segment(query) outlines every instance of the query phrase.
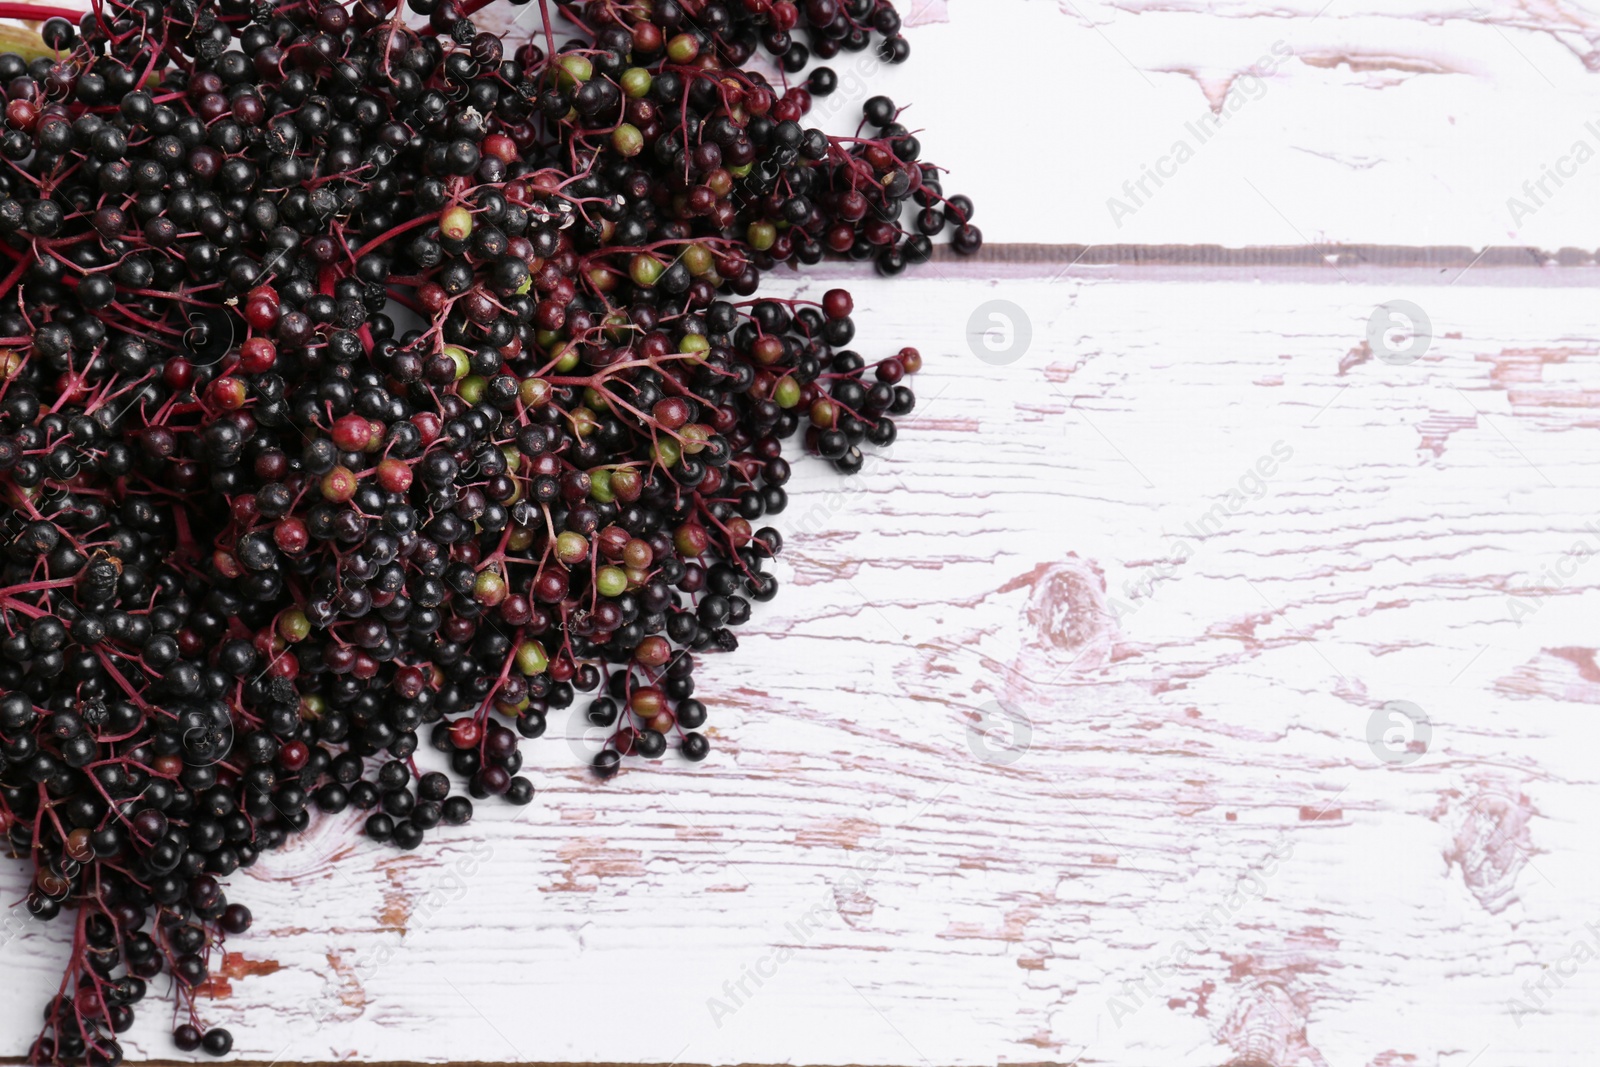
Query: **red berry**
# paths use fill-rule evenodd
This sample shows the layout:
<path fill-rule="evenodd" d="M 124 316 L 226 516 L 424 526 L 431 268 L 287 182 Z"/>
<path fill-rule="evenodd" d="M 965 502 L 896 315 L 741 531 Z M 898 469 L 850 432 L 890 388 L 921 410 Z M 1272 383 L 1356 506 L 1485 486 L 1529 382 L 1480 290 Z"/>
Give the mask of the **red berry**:
<path fill-rule="evenodd" d="M 752 357 L 759 363 L 765 366 L 770 366 L 777 363 L 783 359 L 786 353 L 786 348 L 781 338 L 771 335 L 767 335 L 757 339 L 751 346 L 750 351 Z"/>
<path fill-rule="evenodd" d="M 671 646 L 665 638 L 657 635 L 647 636 L 634 650 L 634 659 L 643 666 L 652 667 L 661 666 L 667 663 L 671 655 Z"/>
<path fill-rule="evenodd" d="M 233 411 L 242 408 L 248 397 L 248 389 L 244 382 L 237 378 L 225 376 L 214 381 L 207 390 L 207 397 L 211 404 L 226 411 Z"/>
<path fill-rule="evenodd" d="M 621 556 L 626 566 L 633 569 L 642 570 L 650 566 L 654 558 L 654 550 L 648 542 L 635 538 L 630 538 L 623 547 Z"/>
<path fill-rule="evenodd" d="M 163 372 L 163 381 L 170 388 L 176 391 L 182 391 L 187 389 L 193 384 L 194 376 L 194 367 L 189 361 L 180 357 L 172 357 L 167 360 Z"/>
<path fill-rule="evenodd" d="M 340 450 L 350 452 L 361 452 L 367 448 L 371 437 L 371 426 L 368 419 L 358 414 L 353 413 L 342 416 L 334 422 L 331 433 L 334 442 Z"/>
<path fill-rule="evenodd" d="M 662 45 L 662 36 L 659 28 L 649 21 L 642 20 L 635 24 L 632 32 L 634 49 L 641 54 L 648 54 L 658 51 Z"/>
<path fill-rule="evenodd" d="M 425 676 L 419 668 L 411 666 L 399 668 L 396 673 L 392 684 L 396 694 L 408 701 L 417 699 L 425 689 Z"/>
<path fill-rule="evenodd" d="M 649 718 L 665 709 L 666 704 L 664 692 L 660 688 L 653 686 L 642 686 L 633 690 L 630 699 L 630 709 L 642 717 Z"/>
<path fill-rule="evenodd" d="M 285 651 L 272 660 L 268 668 L 268 673 L 275 677 L 293 681 L 298 675 L 298 660 L 294 653 Z"/>
<path fill-rule="evenodd" d="M 503 601 L 498 609 L 502 620 L 510 626 L 520 626 L 527 625 L 532 616 L 531 606 L 526 597 L 514 594 Z"/>
<path fill-rule="evenodd" d="M 380 462 L 375 470 L 378 482 L 383 489 L 389 492 L 404 492 L 412 485 L 413 477 L 411 468 L 404 462 L 393 459 L 385 459 Z"/>
<path fill-rule="evenodd" d="M 624 551 L 631 538 L 627 530 L 617 525 L 610 525 L 601 530 L 595 540 L 603 556 L 609 560 L 617 560 L 623 557 Z"/>
<path fill-rule="evenodd" d="M 567 594 L 569 582 L 566 572 L 556 567 L 551 567 L 541 572 L 535 580 L 532 591 L 537 599 L 543 603 L 552 604 L 560 602 Z"/>
<path fill-rule="evenodd" d="M 305 766 L 309 759 L 311 754 L 308 746 L 300 740 L 291 740 L 283 745 L 279 752 L 278 763 L 284 770 L 292 773 L 297 772 Z"/>
<path fill-rule="evenodd" d="M 412 416 L 411 421 L 419 432 L 424 446 L 431 444 L 440 434 L 442 427 L 442 423 L 438 416 L 430 412 L 422 412 Z"/>
<path fill-rule="evenodd" d="M 535 321 L 540 329 L 552 331 L 560 330 L 565 324 L 566 318 L 566 306 L 553 299 L 546 299 L 539 302 L 536 312 Z"/>
<path fill-rule="evenodd" d="M 320 490 L 325 499 L 334 503 L 346 503 L 353 498 L 358 488 L 357 476 L 345 466 L 336 466 L 323 476 L 320 482 Z"/>
<path fill-rule="evenodd" d="M 277 352 L 275 344 L 267 338 L 258 336 L 247 339 L 241 347 L 240 367 L 245 373 L 258 374 L 271 370 L 277 359 Z"/>
<path fill-rule="evenodd" d="M 79 986 L 73 997 L 73 1004 L 79 1014 L 86 1017 L 97 1017 L 101 1015 L 104 1009 L 102 999 L 93 984 L 86 983 Z"/>
<path fill-rule="evenodd" d="M 461 750 L 466 750 L 476 747 L 482 739 L 483 735 L 482 727 L 476 719 L 469 717 L 456 719 L 449 727 L 450 740 L 454 747 Z"/>
<path fill-rule="evenodd" d="M 511 138 L 503 134 L 495 133 L 484 138 L 480 146 L 481 152 L 485 155 L 495 157 L 508 164 L 515 162 L 517 158 L 517 147 Z"/>
<path fill-rule="evenodd" d="M 301 519 L 291 516 L 280 520 L 274 527 L 273 535 L 275 544 L 284 552 L 293 555 L 303 552 L 309 544 L 309 531 Z"/>
<path fill-rule="evenodd" d="M 685 557 L 697 557 L 705 552 L 709 544 L 709 538 L 705 527 L 690 522 L 679 527 L 674 535 L 674 544 L 680 554 Z"/>
<path fill-rule="evenodd" d="M 243 314 L 246 321 L 254 330 L 266 332 L 277 325 L 279 318 L 279 305 L 262 299 L 252 298 L 246 301 Z"/>
<path fill-rule="evenodd" d="M 31 132 L 37 122 L 39 114 L 38 108 L 30 102 L 22 99 L 13 99 L 6 105 L 6 118 L 9 125 L 16 129 Z"/>
<path fill-rule="evenodd" d="M 658 332 L 648 335 L 640 344 L 640 355 L 645 359 L 649 360 L 658 359 L 668 354 L 672 349 L 670 340 L 664 335 Z"/>
<path fill-rule="evenodd" d="M 656 402 L 652 413 L 659 424 L 666 429 L 676 430 L 686 424 L 692 412 L 684 399 L 677 397 L 669 397 Z"/>
<path fill-rule="evenodd" d="M 754 116 L 765 116 L 769 114 L 775 102 L 775 98 L 772 92 L 763 88 L 759 88 L 747 92 L 745 96 L 745 108 Z"/>

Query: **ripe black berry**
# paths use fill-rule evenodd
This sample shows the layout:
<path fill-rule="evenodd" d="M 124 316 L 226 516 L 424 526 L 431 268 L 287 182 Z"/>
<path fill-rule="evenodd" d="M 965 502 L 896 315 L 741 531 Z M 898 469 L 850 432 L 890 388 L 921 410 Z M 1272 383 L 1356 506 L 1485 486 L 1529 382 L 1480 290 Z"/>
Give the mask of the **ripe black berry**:
<path fill-rule="evenodd" d="M 940 233 L 961 253 L 982 247 L 969 198 L 949 196 L 890 99 L 869 99 L 861 138 L 832 139 L 806 122 L 813 99 L 837 92 L 839 77 L 826 65 L 785 89 L 745 62 L 764 47 L 788 70 L 874 45 L 892 63 L 909 53 L 889 0 L 612 5 L 557 56 L 481 32 L 461 0 L 409 0 L 430 31 L 388 50 L 381 4 L 335 1 L 277 7 L 256 20 L 231 0 L 105 0 L 103 18 L 44 21 L 38 59 L 0 53 L 7 121 L 0 135 L 0 236 L 11 261 L 0 279 L 0 332 L 19 343 L 0 355 L 0 500 L 0 548 L 0 783 L 15 851 L 34 866 L 29 913 L 84 919 L 35 1059 L 113 1064 L 145 982 L 168 970 L 189 1021 L 173 1033 L 180 1050 L 227 1054 L 232 1035 L 200 1026 L 196 1002 L 223 938 L 249 929 L 249 909 L 226 898 L 228 875 L 305 830 L 317 813 L 360 812 L 367 837 L 405 850 L 472 817 L 472 799 L 533 800 L 518 742 L 546 735 L 550 716 L 584 695 L 586 720 L 608 737 L 592 768 L 606 778 L 631 759 L 706 758 L 706 707 L 695 698 L 697 653 L 736 649 L 738 629 L 779 589 L 766 564 L 783 546 L 770 522 L 787 508 L 791 450 L 802 447 L 849 474 L 896 437 L 922 358 L 909 348 L 872 363 L 845 349 L 857 334 L 848 293 L 832 289 L 820 303 L 749 299 L 778 263 L 848 255 L 893 276 L 932 257 Z M 465 784 L 409 762 L 424 737 Z"/>

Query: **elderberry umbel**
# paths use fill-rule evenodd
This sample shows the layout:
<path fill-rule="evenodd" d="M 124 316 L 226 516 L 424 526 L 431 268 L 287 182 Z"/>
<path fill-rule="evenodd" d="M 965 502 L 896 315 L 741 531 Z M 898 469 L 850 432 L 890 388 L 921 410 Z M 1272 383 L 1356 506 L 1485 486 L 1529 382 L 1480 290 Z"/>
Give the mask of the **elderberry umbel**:
<path fill-rule="evenodd" d="M 6 3 L 0 15 L 47 18 L 36 55 L 0 54 L 0 831 L 32 871 L 29 912 L 74 923 L 73 952 L 31 1059 L 112 1066 L 147 984 L 170 975 L 180 1006 L 175 1045 L 225 1055 L 234 1039 L 196 1014 L 225 937 L 249 929 L 250 911 L 227 898 L 225 880 L 326 813 L 356 811 L 366 836 L 405 850 L 472 817 L 475 800 L 532 800 L 519 745 L 573 703 L 610 737 L 592 768 L 607 777 L 631 759 L 706 759 L 710 749 L 693 673 L 702 655 L 732 650 L 756 603 L 772 599 L 793 440 L 846 475 L 862 469 L 864 446 L 892 444 L 922 358 L 910 347 L 870 360 L 854 350 L 853 301 L 841 288 L 814 302 L 757 298 L 763 270 L 834 254 L 871 261 L 886 276 L 928 259 L 941 233 L 960 254 L 982 246 L 969 198 L 949 195 L 893 101 L 871 97 L 855 136 L 835 138 L 803 125 L 813 99 L 839 83 L 817 60 L 871 48 L 892 63 L 910 51 L 888 0 L 605 0 L 547 5 L 538 36 L 507 42 L 472 22 L 481 0 L 290 0 L 101 0 L 85 15 Z M 746 64 L 764 48 L 796 82 L 779 86 Z M 440 750 L 453 774 L 418 768 L 421 744 Z"/>

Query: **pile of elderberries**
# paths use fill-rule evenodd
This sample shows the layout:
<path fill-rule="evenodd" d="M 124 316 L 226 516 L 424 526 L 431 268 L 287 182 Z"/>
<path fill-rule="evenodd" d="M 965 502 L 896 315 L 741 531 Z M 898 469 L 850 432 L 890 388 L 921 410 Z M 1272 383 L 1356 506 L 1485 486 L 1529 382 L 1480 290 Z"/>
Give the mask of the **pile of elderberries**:
<path fill-rule="evenodd" d="M 889 0 L 591 0 L 542 10 L 544 27 L 518 43 L 482 30 L 456 1 L 99 0 L 88 14 L 0 3 L 0 17 L 45 18 L 35 55 L 0 54 L 0 828 L 32 872 L 27 911 L 75 923 L 69 966 L 30 1056 L 35 1062 L 113 1065 L 148 982 L 170 974 L 177 996 L 176 1046 L 225 1055 L 233 1038 L 195 1013 L 223 937 L 250 927 L 249 909 L 227 899 L 222 880 L 307 827 L 313 812 L 363 811 L 366 836 L 411 850 L 437 825 L 466 823 L 477 799 L 532 800 L 518 745 L 585 693 L 587 721 L 611 731 L 592 768 L 607 777 L 625 760 L 708 755 L 693 673 L 700 654 L 735 649 L 735 631 L 778 587 L 768 569 L 782 538 L 762 520 L 785 509 L 789 439 L 846 474 L 862 468 L 862 446 L 892 443 L 922 359 L 912 347 L 871 361 L 853 350 L 852 298 L 837 288 L 816 303 L 755 298 L 764 270 L 841 254 L 892 275 L 929 258 L 942 231 L 962 254 L 982 246 L 967 197 L 948 197 L 891 100 L 868 99 L 857 136 L 833 138 L 803 124 L 814 98 L 838 87 L 822 59 L 872 47 L 889 63 L 910 52 Z M 413 754 L 425 742 L 446 754 L 454 774 L 419 772 Z"/>

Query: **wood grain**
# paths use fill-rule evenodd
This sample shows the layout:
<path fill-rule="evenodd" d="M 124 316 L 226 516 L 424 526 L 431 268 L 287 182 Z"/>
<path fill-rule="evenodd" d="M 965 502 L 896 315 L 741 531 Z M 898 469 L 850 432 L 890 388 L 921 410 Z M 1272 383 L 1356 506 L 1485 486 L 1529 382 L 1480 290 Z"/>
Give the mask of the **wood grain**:
<path fill-rule="evenodd" d="M 1600 307 L 1596 301 L 1600 161 L 1587 161 L 1518 218 L 1509 203 L 1583 141 L 1600 148 L 1600 14 L 1578 3 L 1501 0 L 912 0 L 913 63 L 889 70 L 837 62 L 844 88 L 817 117 L 839 132 L 871 91 L 893 94 L 994 243 L 977 261 L 940 260 L 892 288 L 846 266 L 772 288 L 817 296 L 831 278 L 851 281 L 868 356 L 918 343 L 929 363 L 899 443 L 853 483 L 809 468 L 794 483 L 782 596 L 757 612 L 742 650 L 702 670 L 715 750 L 707 764 L 646 766 L 602 786 L 583 773 L 581 718 L 529 749 L 542 797 L 520 813 L 500 807 L 408 856 L 353 844 L 335 819 L 233 881 L 258 925 L 231 945 L 206 1007 L 247 1061 L 1120 1064 L 1129 1067 L 1567 1067 L 1590 1054 L 1599 981 L 1594 811 L 1600 532 Z M 0 1052 L 24 1049 L 65 954 L 62 929 L 25 923 L 14 908 L 0 928 Z M 1432 322 L 1419 359 L 1397 366 L 1368 327 L 1380 304 L 1410 301 Z M 126 1042 L 131 1059 L 170 1057 L 166 1020 L 148 1010 Z M 1183 140 L 1194 152 L 1134 204 L 1126 190 Z M 1372 743 L 1419 708 L 1431 732 Z M 1026 321 L 1032 343 L 1009 363 L 999 351 Z M 21 895 L 19 871 L 0 867 L 5 900 Z"/>
<path fill-rule="evenodd" d="M 530 749 L 542 797 L 521 813 L 501 807 L 413 855 L 352 846 L 334 819 L 233 882 L 258 925 L 233 943 L 207 1015 L 232 1025 L 247 1059 L 917 1064 L 921 1063 L 1570 1065 L 1589 1046 L 1600 971 L 1592 956 L 1594 732 L 1600 461 L 1593 385 L 1600 344 L 1594 268 L 1469 270 L 1094 268 L 984 282 L 942 265 L 913 284 L 855 280 L 864 354 L 920 342 L 929 362 L 899 443 L 854 484 L 810 468 L 794 484 L 783 595 L 758 611 L 741 651 L 704 668 L 715 750 L 707 764 L 646 766 L 601 786 L 577 769 L 578 722 Z M 64 950 L 58 929 L 27 929 L 2 949 L 14 995 L 0 1000 L 0 1034 L 19 1052 Z M 1426 310 L 1435 335 L 1416 363 L 1389 365 L 1366 334 L 1374 307 L 1403 298 Z M 964 340 L 974 310 L 1000 297 L 1028 316 L 1033 344 L 1009 365 L 984 362 Z M 1413 763 L 1385 762 L 1368 742 L 1369 721 L 1396 700 L 1422 708 L 1433 732 Z M 169 1054 L 151 1016 L 131 1034 L 132 1057 Z"/>

